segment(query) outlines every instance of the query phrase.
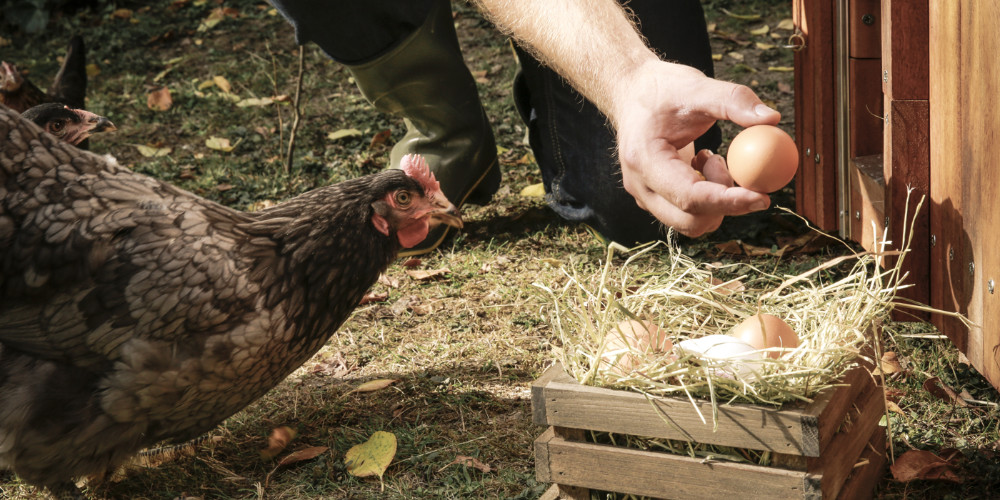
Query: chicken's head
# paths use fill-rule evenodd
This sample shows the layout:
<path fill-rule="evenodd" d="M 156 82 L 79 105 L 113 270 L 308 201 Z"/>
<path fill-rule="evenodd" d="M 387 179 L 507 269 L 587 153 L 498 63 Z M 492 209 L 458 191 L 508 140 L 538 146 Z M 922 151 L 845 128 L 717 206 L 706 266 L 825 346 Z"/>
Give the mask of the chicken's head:
<path fill-rule="evenodd" d="M 117 128 L 109 119 L 81 109 L 73 109 L 58 103 L 48 103 L 33 107 L 24 112 L 22 116 L 40 126 L 47 132 L 70 144 L 76 145 L 96 133 L 113 131 Z"/>
<path fill-rule="evenodd" d="M 23 83 L 23 78 L 15 65 L 4 61 L 0 61 L 0 92 L 7 93 L 15 92 L 20 89 L 20 88 Z"/>
<path fill-rule="evenodd" d="M 401 169 L 412 182 L 412 187 L 402 187 L 391 190 L 372 205 L 375 212 L 372 218 L 372 222 L 378 231 L 388 236 L 394 231 L 402 247 L 410 248 L 425 240 L 431 227 L 441 223 L 458 228 L 463 226 L 458 210 L 446 197 L 440 189 L 440 185 L 421 156 L 411 153 L 401 160 Z"/>

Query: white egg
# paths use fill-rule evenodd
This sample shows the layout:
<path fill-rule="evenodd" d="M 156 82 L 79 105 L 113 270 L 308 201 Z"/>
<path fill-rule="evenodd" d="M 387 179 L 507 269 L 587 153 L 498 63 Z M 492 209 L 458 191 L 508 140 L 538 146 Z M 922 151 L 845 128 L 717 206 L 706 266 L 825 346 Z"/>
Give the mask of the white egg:
<path fill-rule="evenodd" d="M 728 376 L 736 375 L 743 379 L 750 379 L 755 377 L 755 372 L 759 371 L 763 364 L 761 361 L 766 354 L 743 341 L 727 335 L 709 335 L 702 337 L 690 339 L 679 342 L 677 346 L 682 355 L 691 355 L 700 358 L 705 365 L 712 367 L 717 375 Z"/>

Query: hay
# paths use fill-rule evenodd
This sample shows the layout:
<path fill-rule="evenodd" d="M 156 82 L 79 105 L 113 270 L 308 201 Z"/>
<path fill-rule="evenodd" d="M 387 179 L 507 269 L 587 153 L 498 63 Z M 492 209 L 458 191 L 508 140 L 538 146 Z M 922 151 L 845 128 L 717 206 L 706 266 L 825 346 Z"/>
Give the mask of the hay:
<path fill-rule="evenodd" d="M 565 369 L 583 384 L 638 391 L 654 397 L 665 396 L 706 399 L 716 404 L 739 402 L 779 406 L 794 401 L 809 402 L 820 391 L 837 385 L 840 378 L 858 363 L 872 340 L 873 327 L 888 320 L 901 284 L 900 267 L 909 246 L 906 235 L 902 251 L 887 251 L 889 243 L 885 237 L 875 245 L 879 251 L 855 253 L 830 260 L 797 276 L 780 276 L 747 264 L 707 264 L 694 261 L 668 241 L 630 250 L 611 244 L 602 272 L 596 276 L 582 276 L 564 269 L 566 284 L 556 289 L 540 285 L 551 297 L 550 317 L 560 345 L 554 353 Z M 800 345 L 775 359 L 765 358 L 749 364 L 735 361 L 707 362 L 697 356 L 678 354 L 677 344 L 684 340 L 728 332 L 747 317 L 763 312 L 783 318 L 800 336 Z M 631 340 L 618 324 L 632 318 L 658 325 L 675 347 L 670 351 L 659 351 Z M 890 254 L 900 256 L 893 268 L 883 268 L 883 259 Z M 629 256 L 620 267 L 615 265 L 616 254 L 624 252 Z"/>

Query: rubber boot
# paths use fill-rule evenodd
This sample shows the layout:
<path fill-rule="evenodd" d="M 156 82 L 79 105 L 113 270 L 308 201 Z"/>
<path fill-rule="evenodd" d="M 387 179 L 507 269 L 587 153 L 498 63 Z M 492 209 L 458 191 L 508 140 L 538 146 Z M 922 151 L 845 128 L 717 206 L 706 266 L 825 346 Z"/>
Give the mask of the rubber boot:
<path fill-rule="evenodd" d="M 444 193 L 458 208 L 466 203 L 481 204 L 488 203 L 499 187 L 501 176 L 498 164 L 494 137 L 487 117 L 480 101 L 475 81 L 464 62 L 457 39 L 449 0 L 438 0 L 423 25 L 391 50 L 374 60 L 363 64 L 347 66 L 363 94 L 379 111 L 403 116 L 408 133 L 391 149 L 390 165 L 397 169 L 402 156 L 412 153 L 423 155 L 441 185 Z M 400 255 L 415 255 L 428 252 L 438 247 L 447 235 L 448 226 L 433 229 L 427 239 L 416 247 L 404 250 Z"/>

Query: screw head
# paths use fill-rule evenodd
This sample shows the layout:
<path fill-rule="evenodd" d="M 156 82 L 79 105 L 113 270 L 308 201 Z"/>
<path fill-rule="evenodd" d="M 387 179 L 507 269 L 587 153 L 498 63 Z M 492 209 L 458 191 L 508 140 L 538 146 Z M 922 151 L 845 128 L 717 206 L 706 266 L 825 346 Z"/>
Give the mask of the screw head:
<path fill-rule="evenodd" d="M 862 21 L 865 25 L 870 26 L 875 23 L 875 17 L 870 14 L 866 14 L 862 16 Z"/>
<path fill-rule="evenodd" d="M 883 72 L 883 82 L 888 82 L 888 72 L 889 71 L 885 70 Z"/>
<path fill-rule="evenodd" d="M 887 228 L 889 227 L 889 223 L 890 221 L 888 216 L 885 216 L 884 221 L 884 227 Z"/>
<path fill-rule="evenodd" d="M 950 250 L 949 248 L 949 253 L 948 255 L 949 261 L 953 261 L 954 259 L 954 250 L 952 247 Z"/>
<path fill-rule="evenodd" d="M 974 262 L 970 262 L 968 266 L 970 276 L 974 275 L 975 271 L 975 266 Z"/>
<path fill-rule="evenodd" d="M 994 280 L 990 279 L 987 284 L 988 290 L 990 294 L 994 294 L 995 288 Z"/>
<path fill-rule="evenodd" d="M 815 163 L 820 163 L 820 155 L 821 154 L 817 153 L 814 158 Z"/>
<path fill-rule="evenodd" d="M 805 156 L 811 156 L 811 148 L 809 148 L 807 147 L 805 151 Z"/>
<path fill-rule="evenodd" d="M 855 212 L 854 216 L 856 220 L 860 220 L 861 216 L 861 215 L 860 211 L 855 211 Z"/>
<path fill-rule="evenodd" d="M 936 235 L 933 235 L 933 233 L 930 237 L 930 244 L 932 247 L 936 246 Z"/>

